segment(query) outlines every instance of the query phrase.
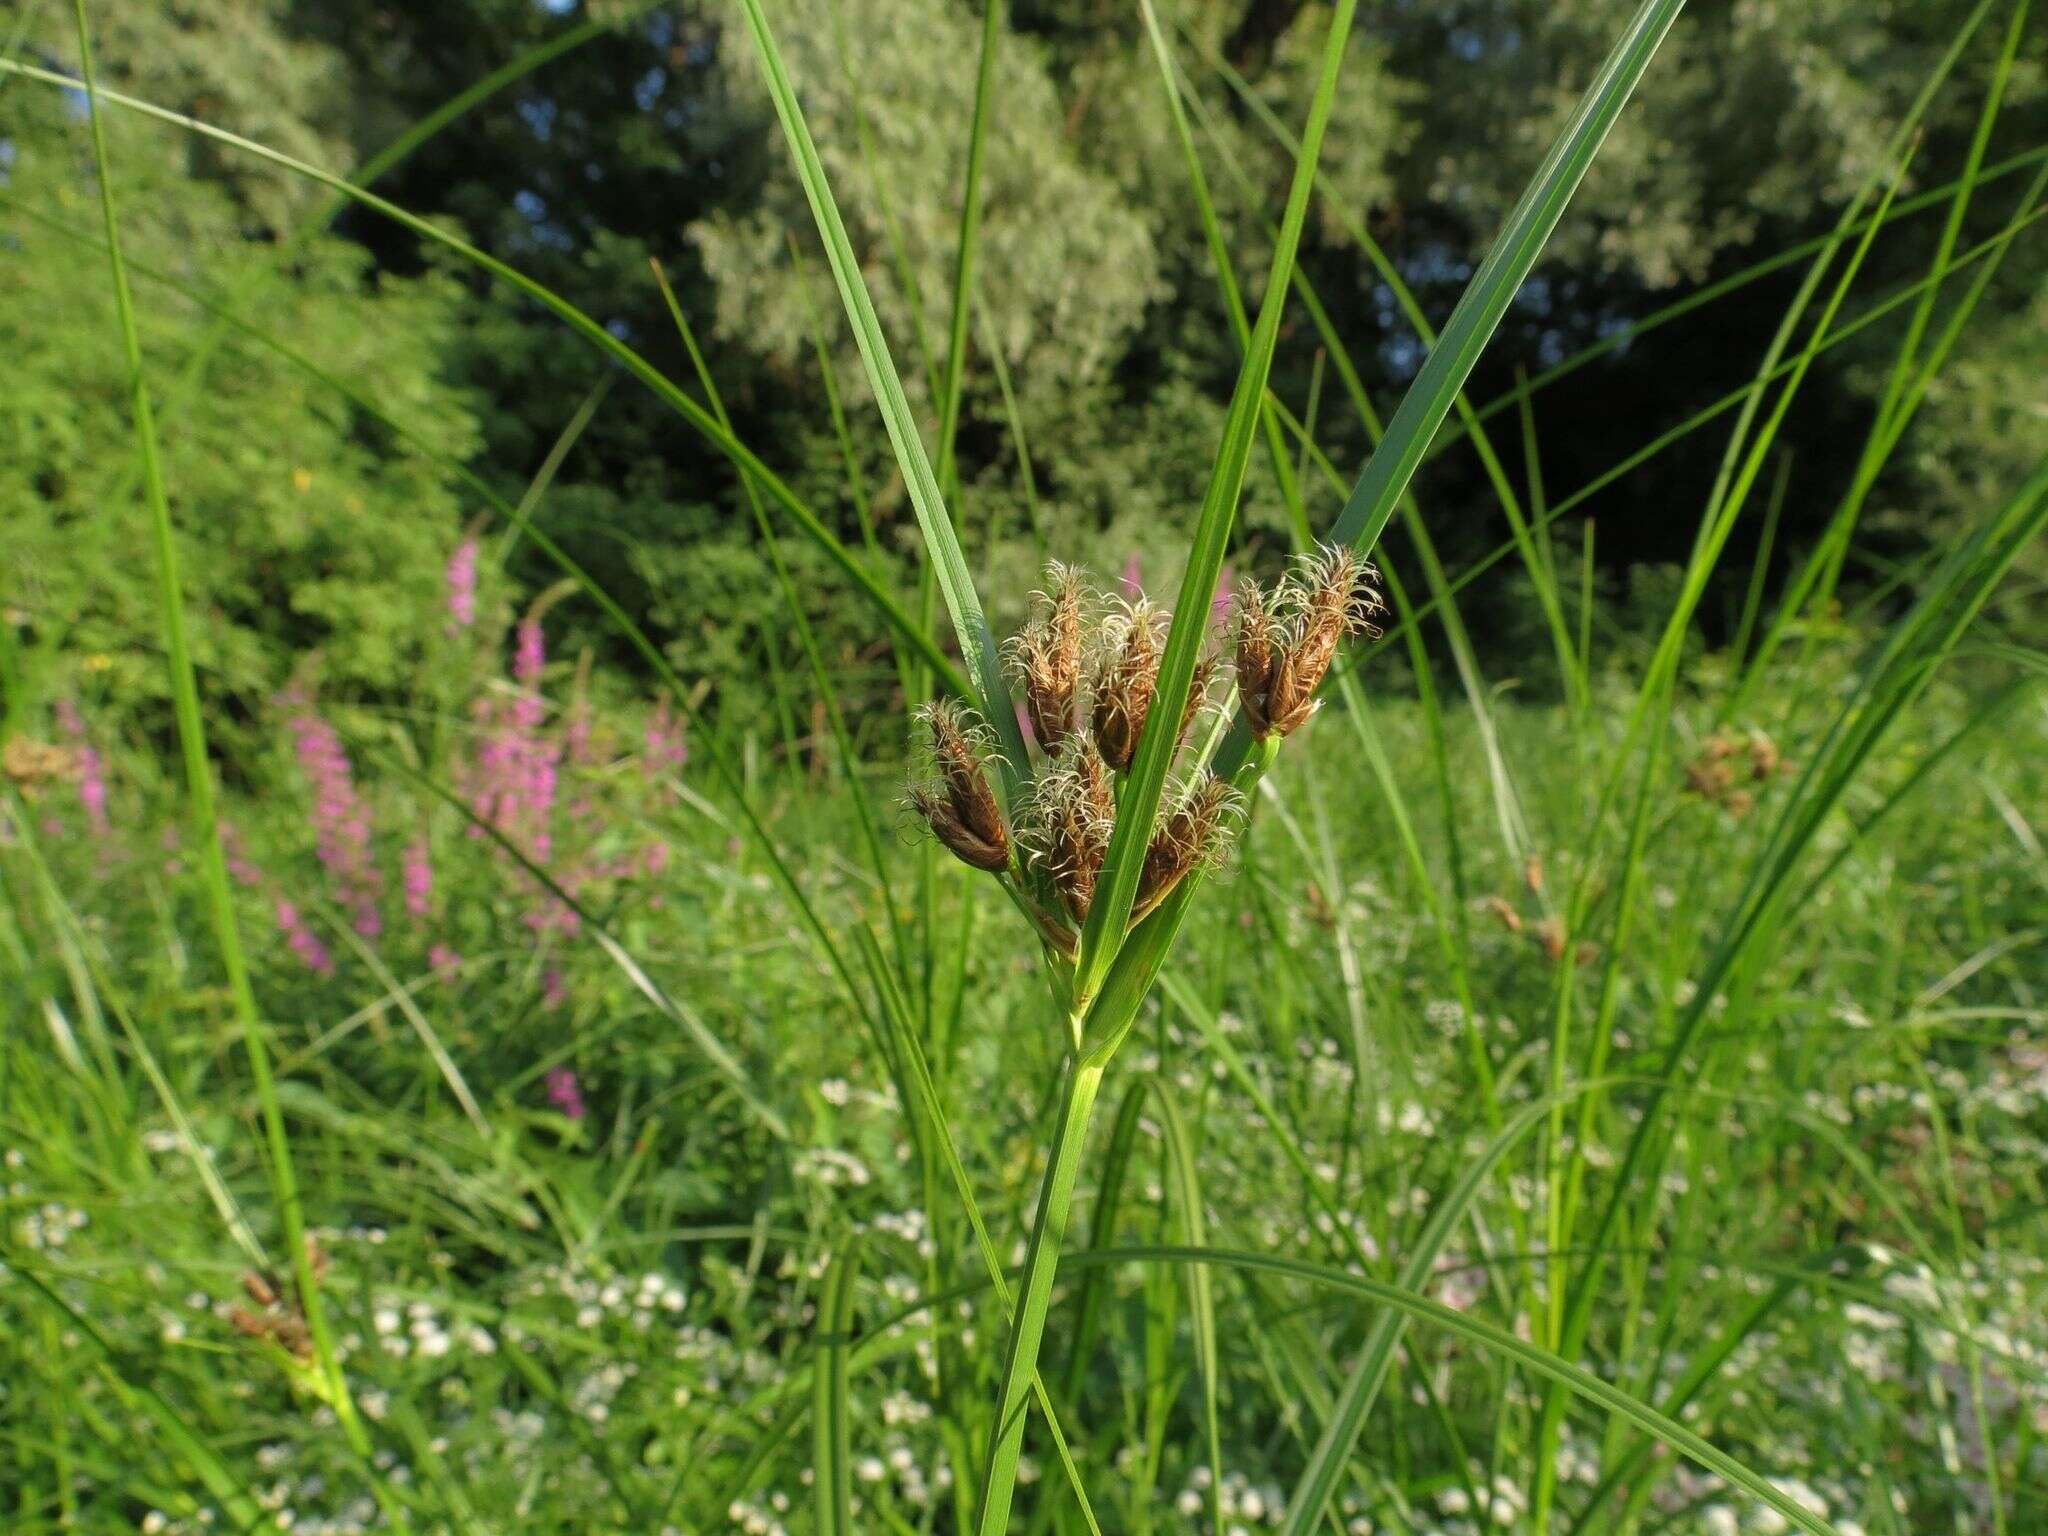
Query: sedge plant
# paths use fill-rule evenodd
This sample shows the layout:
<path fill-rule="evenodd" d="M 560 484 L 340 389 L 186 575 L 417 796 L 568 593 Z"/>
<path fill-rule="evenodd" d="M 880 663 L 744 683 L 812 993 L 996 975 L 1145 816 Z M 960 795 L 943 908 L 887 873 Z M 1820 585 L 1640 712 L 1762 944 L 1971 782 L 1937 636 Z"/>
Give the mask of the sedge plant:
<path fill-rule="evenodd" d="M 1179 594 L 1169 613 L 1133 591 L 1117 601 L 1096 596 L 1082 573 L 1055 566 L 1027 624 L 1007 649 L 995 645 L 960 547 L 949 453 L 972 302 L 972 175 L 944 367 L 926 353 L 944 408 L 937 468 L 930 463 L 760 5 L 745 7 L 894 447 L 966 665 L 956 668 L 915 617 L 887 598 L 847 551 L 843 561 L 939 691 L 917 718 L 929 771 L 910 788 L 913 807 L 944 849 L 995 879 L 1039 941 L 1063 1061 L 1045 1170 L 969 1519 L 982 1533 L 1008 1529 L 1026 1423 L 1034 1398 L 1051 1419 L 1039 1368 L 1064 1236 L 1100 1090 L 1196 898 L 1285 740 L 1314 715 L 1319 684 L 1344 667 L 1341 643 L 1376 626 L 1382 601 L 1367 558 L 1457 401 L 1465 376 L 1679 7 L 1645 4 L 1621 39 L 1447 326 L 1335 526 L 1274 589 L 1241 589 L 1227 647 L 1216 650 L 1214 597 L 1255 434 L 1292 425 L 1310 461 L 1333 473 L 1314 445 L 1314 410 L 1297 426 L 1266 388 L 1282 311 L 1293 291 L 1311 298 L 1292 266 L 1352 11 L 1337 8 L 1256 324 L 1238 326 L 1243 365 Z M 1396 1287 L 1289 1260 L 1222 1254 L 1204 1245 L 1188 1139 L 1169 1100 L 1161 1100 L 1187 1244 L 1088 1254 L 1083 1278 L 1120 1259 L 1281 1275 L 1375 1303 L 1381 1317 L 1342 1392 L 1305 1392 L 1329 1426 L 1287 1511 L 1291 1530 L 1319 1525 L 1410 1316 L 1434 1323 L 1536 1373 L 1564 1392 L 1603 1402 L 1644 1439 L 1671 1445 L 1747 1487 L 1804 1530 L 1826 1529 L 1672 1420 L 1616 1389 L 1571 1362 L 1615 1227 L 1636 1217 L 1626 1176 L 1599 1215 L 1595 1265 L 1568 1291 L 1552 1289 L 1552 1331 L 1533 1345 L 1416 1298 L 1447 1235 L 1518 1138 L 1601 1103 L 1613 1084 L 1596 1073 L 1514 1115 L 1435 1209 Z M 1709 968 L 1711 980 L 1749 975 L 1756 938 L 1799 907 L 1810 888 L 1788 883 L 1816 831 L 1889 721 L 1911 700 L 2044 516 L 2038 477 L 1927 583 L 1926 596 L 1889 644 L 1876 647 L 1778 819 Z M 847 1468 L 850 1299 L 863 1255 L 846 1247 L 828 1271 L 812 1397 L 821 1528 L 850 1526 Z M 991 1251 L 944 1130 L 906 1001 L 868 935 L 884 1055 L 896 1054 L 902 1097 L 929 1111 L 935 1159 L 947 1156 L 985 1252 Z M 816 535 L 798 498 L 740 445 L 714 393 L 707 411 L 661 381 L 681 411 L 740 464 L 748 489 Z M 1536 536 L 1559 509 L 1534 495 L 1508 546 L 1551 582 L 1545 608 L 1563 665 L 1584 674 L 1585 639 L 1567 648 L 1556 584 Z M 1710 507 L 1693 571 L 1702 581 L 1764 459 L 1731 451 L 1733 491 Z M 1625 1170 L 1655 1173 L 1666 1159 L 1665 1073 Z M 1811 343 L 1780 367 L 1776 350 L 1741 403 L 1748 426 L 1766 383 L 1798 372 L 1827 343 L 1839 289 Z M 1882 228 L 1899 210 L 1890 198 L 1866 221 L 1853 209 L 1822 254 Z M 1716 991 L 1710 985 L 1683 1014 L 1666 1062 L 1674 1070 Z M 1592 926 L 1595 898 L 1574 892 L 1559 944 Z M 1214 1441 L 1214 1320 L 1198 1336 Z M 1345 711 L 1373 755 L 1363 689 L 1352 686 Z M 1168 1000 L 1199 1021 L 1208 1006 L 1169 979 Z M 1429 601 L 1449 617 L 1455 586 L 1437 579 Z M 1387 583 L 1409 637 L 1420 613 Z M 1111 1146 L 1127 1149 L 1136 1111 L 1125 1109 Z M 1669 700 L 1651 688 L 1643 712 L 1658 724 Z M 1925 296 L 1953 265 L 1947 239 Z M 1648 768 L 1633 827 L 1646 826 Z M 986 118 L 987 51 L 975 123 Z M 1675 665 L 1676 648 L 1661 652 L 1653 676 Z M 1483 411 L 1462 422 L 1476 445 Z M 623 1486 L 636 1475 L 604 1458 Z M 636 1516 L 661 1507 L 632 1495 Z"/>

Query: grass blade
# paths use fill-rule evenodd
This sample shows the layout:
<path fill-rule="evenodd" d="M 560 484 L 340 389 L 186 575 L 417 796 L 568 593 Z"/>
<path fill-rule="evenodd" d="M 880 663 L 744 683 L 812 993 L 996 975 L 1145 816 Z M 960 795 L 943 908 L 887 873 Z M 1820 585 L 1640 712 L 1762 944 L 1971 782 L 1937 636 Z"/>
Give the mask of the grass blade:
<path fill-rule="evenodd" d="M 1684 0 L 1646 0 L 1620 37 L 1455 308 L 1417 378 L 1404 397 L 1333 530 L 1333 539 L 1370 551 L 1504 312 L 1535 262 L 1600 147 L 1681 10 Z"/>
<path fill-rule="evenodd" d="M 1244 1251 L 1163 1245 L 1109 1250 L 1101 1254 L 1078 1256 L 1077 1262 L 1151 1262 L 1213 1265 L 1280 1275 L 1375 1302 L 1400 1314 L 1402 1323 L 1412 1320 L 1433 1324 L 1494 1355 L 1536 1373 L 1616 1415 L 1752 1496 L 1809 1536 L 1842 1536 L 1839 1530 L 1781 1492 L 1771 1480 L 1754 1471 L 1656 1409 L 1585 1370 L 1498 1327 L 1419 1295 L 1407 1287 L 1379 1282 L 1325 1266 Z"/>
<path fill-rule="evenodd" d="M 1259 314 L 1241 366 L 1189 554 L 1144 731 L 1119 797 L 1115 828 L 1081 938 L 1075 978 L 1076 1005 L 1084 1005 L 1099 989 L 1124 939 L 1154 821 L 1178 744 L 1179 724 L 1211 620 L 1210 605 L 1226 553 L 1276 348 L 1300 239 L 1314 185 L 1315 168 L 1332 108 L 1356 0 L 1340 0 L 1332 21 Z"/>
<path fill-rule="evenodd" d="M 243 953 L 220 829 L 195 670 L 186 631 L 177 544 L 163 474 L 132 295 L 123 258 L 101 98 L 94 77 L 90 33 L 83 0 L 76 0 L 75 11 L 82 74 L 88 103 L 92 147 L 118 321 L 129 380 L 130 404 L 152 533 L 168 665 L 191 820 L 206 888 L 210 916 L 261 1110 L 270 1172 L 299 1298 L 325 1392 L 351 1448 L 365 1462 L 370 1456 L 369 1442 L 342 1371 L 309 1248 L 300 1193 L 265 1036 Z M 372 1479 L 372 1487 L 395 1527 L 408 1528 L 402 1509 L 391 1503 L 381 1479 Z"/>
<path fill-rule="evenodd" d="M 914 509 L 938 585 L 944 597 L 966 662 L 973 701 L 1000 742 L 1003 776 L 1013 804 L 1028 772 L 1028 757 L 995 644 L 948 511 L 815 146 L 759 0 L 741 0 L 779 119 L 809 202 Z M 971 244 L 963 244 L 963 278 Z M 964 310 L 956 318 L 956 328 L 965 327 Z"/>
<path fill-rule="evenodd" d="M 1630 95 L 1677 16 L 1684 0 L 1646 0 L 1614 47 L 1468 287 L 1332 529 L 1332 537 L 1368 553 L 1390 517 L 1480 353 Z M 1105 1040 L 1120 1039 L 1168 952 L 1201 880 L 1191 875 L 1129 936 L 1091 1006 L 1090 1034 Z M 1218 751 L 1213 769 L 1222 777 L 1239 778 L 1241 770 L 1260 771 L 1241 717 Z M 1305 138 L 1296 177 L 1312 171 L 1313 147 Z"/>
<path fill-rule="evenodd" d="M 817 1307 L 817 1333 L 821 1358 L 814 1378 L 813 1427 L 815 1502 L 818 1536 L 854 1536 L 849 1418 L 848 1347 L 851 1334 L 854 1281 L 858 1274 L 861 1240 L 856 1235 L 831 1263 Z"/>

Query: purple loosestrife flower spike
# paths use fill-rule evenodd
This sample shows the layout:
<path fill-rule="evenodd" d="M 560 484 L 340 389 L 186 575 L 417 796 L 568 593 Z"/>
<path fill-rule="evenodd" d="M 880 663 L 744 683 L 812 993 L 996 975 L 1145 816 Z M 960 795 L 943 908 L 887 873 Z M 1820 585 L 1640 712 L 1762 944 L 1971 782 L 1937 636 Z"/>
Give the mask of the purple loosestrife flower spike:
<path fill-rule="evenodd" d="M 325 946 L 305 922 L 293 903 L 281 899 L 276 903 L 275 917 L 280 930 L 285 934 L 288 948 L 309 970 L 322 975 L 332 974 L 333 962 Z"/>
<path fill-rule="evenodd" d="M 433 888 L 433 873 L 428 846 L 425 837 L 419 837 L 407 846 L 403 855 L 403 892 L 406 909 L 411 917 L 423 919 L 429 915 Z"/>
<path fill-rule="evenodd" d="M 548 1070 L 546 1077 L 546 1089 L 549 1102 L 569 1120 L 578 1120 L 584 1118 L 586 1110 L 576 1072 L 563 1066 Z"/>
<path fill-rule="evenodd" d="M 449 633 L 471 626 L 475 620 L 478 541 L 472 537 L 464 539 L 450 556 L 445 571 L 448 607 L 451 617 Z"/>
<path fill-rule="evenodd" d="M 89 741 L 83 720 L 72 702 L 67 699 L 58 701 L 56 712 L 61 729 L 75 742 L 74 757 L 79 800 L 92 835 L 98 839 L 109 832 L 108 791 L 102 758 Z"/>
<path fill-rule="evenodd" d="M 328 870 L 341 904 L 350 912 L 356 930 L 365 937 L 375 937 L 383 928 L 377 904 L 382 882 L 371 848 L 371 828 L 368 810 L 356 792 L 349 759 L 337 733 L 301 697 L 294 700 L 290 726 L 299 767 L 315 797 L 312 816 L 318 856 Z"/>

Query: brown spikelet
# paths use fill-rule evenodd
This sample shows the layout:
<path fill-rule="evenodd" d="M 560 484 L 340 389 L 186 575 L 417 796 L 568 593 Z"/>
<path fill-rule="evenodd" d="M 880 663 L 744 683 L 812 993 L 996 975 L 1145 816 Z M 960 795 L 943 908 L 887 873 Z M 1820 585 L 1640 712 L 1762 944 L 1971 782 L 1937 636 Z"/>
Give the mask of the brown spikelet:
<path fill-rule="evenodd" d="M 1541 895 L 1545 887 L 1545 868 L 1541 856 L 1533 853 L 1526 857 L 1524 869 L 1525 882 L 1530 892 Z"/>
<path fill-rule="evenodd" d="M 1518 911 L 1502 897 L 1496 895 L 1488 898 L 1487 907 L 1510 933 L 1521 933 L 1523 926 L 1523 921 Z"/>
<path fill-rule="evenodd" d="M 1082 609 L 1083 585 L 1079 572 L 1055 561 L 1046 568 L 1046 590 L 1035 594 L 1033 615 L 1007 648 L 1012 670 L 1024 691 L 1027 715 L 1036 738 L 1047 755 L 1056 755 L 1074 731 L 1081 672 Z"/>
<path fill-rule="evenodd" d="M 1009 867 L 1010 836 L 984 770 L 980 747 L 965 725 L 960 707 L 948 701 L 939 701 L 920 710 L 937 782 L 911 788 L 910 803 L 946 847 L 971 866 L 996 873 Z"/>
<path fill-rule="evenodd" d="M 1327 545 L 1302 560 L 1288 579 L 1287 592 L 1296 602 L 1288 642 L 1274 664 L 1262 708 L 1269 730 L 1285 737 L 1300 727 L 1314 713 L 1316 694 L 1344 637 L 1378 634 L 1373 617 L 1384 609 L 1373 583 L 1377 573 L 1347 547 Z"/>
<path fill-rule="evenodd" d="M 1218 657 L 1206 652 L 1198 659 L 1191 678 L 1188 696 L 1183 708 L 1176 739 L 1175 753 L 1186 744 L 1196 721 L 1209 702 L 1209 692 L 1220 667 Z"/>
<path fill-rule="evenodd" d="M 1114 827 L 1114 805 L 1109 772 L 1093 742 L 1085 735 L 1079 737 L 1072 762 L 1042 774 L 1034 793 L 1024 841 L 1032 863 L 1049 881 L 1066 913 L 1077 927 L 1085 922 L 1095 894 L 1098 876 Z"/>
<path fill-rule="evenodd" d="M 0 774 L 33 799 L 42 784 L 74 777 L 76 769 L 75 754 L 62 746 L 39 742 L 16 735 L 0 751 Z"/>
<path fill-rule="evenodd" d="M 1240 799 L 1226 782 L 1205 772 L 1184 790 L 1157 825 L 1143 862 L 1131 919 L 1134 924 L 1155 909 L 1192 869 L 1213 863 L 1222 856 Z"/>
<path fill-rule="evenodd" d="M 1747 744 L 1751 775 L 1754 780 L 1761 782 L 1769 779 L 1778 773 L 1784 765 L 1779 748 L 1769 736 L 1759 730 L 1751 732 Z"/>
<path fill-rule="evenodd" d="M 314 1353 L 310 1331 L 304 1320 L 295 1313 L 284 1313 L 271 1320 L 270 1337 L 281 1347 L 301 1362 L 310 1361 Z"/>
<path fill-rule="evenodd" d="M 249 1337 L 258 1338 L 267 1337 L 270 1331 L 270 1320 L 238 1305 L 230 1309 L 229 1320 L 237 1331 Z"/>
<path fill-rule="evenodd" d="M 1714 755 L 1710 750 L 1686 768 L 1687 787 L 1693 793 L 1705 799 L 1719 803 L 1729 793 L 1734 781 L 1733 771 L 1724 757 Z"/>
<path fill-rule="evenodd" d="M 1241 704 L 1255 737 L 1263 740 L 1270 728 L 1264 705 L 1274 670 L 1275 650 L 1272 618 L 1262 589 L 1247 579 L 1238 589 L 1236 604 L 1237 618 L 1234 663 Z"/>
<path fill-rule="evenodd" d="M 1562 919 L 1554 916 L 1545 919 L 1534 928 L 1534 936 L 1549 960 L 1555 963 L 1563 959 L 1566 949 L 1566 934 Z"/>
<path fill-rule="evenodd" d="M 1091 713 L 1094 738 L 1106 762 L 1118 772 L 1128 771 L 1141 737 L 1156 688 L 1163 632 L 1170 617 L 1140 597 L 1122 606 L 1105 621 L 1101 630 L 1102 655 L 1095 678 Z"/>
<path fill-rule="evenodd" d="M 276 1305 L 279 1300 L 278 1290 L 268 1277 L 257 1271 L 251 1270 L 244 1272 L 240 1278 L 244 1291 L 257 1306 L 266 1308 Z"/>

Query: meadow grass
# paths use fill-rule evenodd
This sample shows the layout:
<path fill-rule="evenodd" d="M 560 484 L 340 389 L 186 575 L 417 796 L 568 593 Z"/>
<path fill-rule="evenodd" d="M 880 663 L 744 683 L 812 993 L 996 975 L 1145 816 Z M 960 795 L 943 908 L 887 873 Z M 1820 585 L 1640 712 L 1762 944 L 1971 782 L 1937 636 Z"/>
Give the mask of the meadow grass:
<path fill-rule="evenodd" d="M 2048 519 L 2047 467 L 1855 614 L 1834 602 L 1870 492 L 2048 179 L 2036 156 L 1986 164 L 2027 11 L 2014 7 L 1961 174 L 1904 199 L 1920 119 L 1995 6 L 1973 12 L 1831 233 L 1792 254 L 1805 271 L 1750 385 L 1671 433 L 1733 423 L 1666 612 L 1648 635 L 1616 629 L 1552 528 L 1596 487 L 1547 488 L 1531 400 L 1557 369 L 1486 405 L 1463 396 L 1468 375 L 1680 7 L 1649 0 L 1628 25 L 1439 334 L 1364 229 L 1352 231 L 1431 350 L 1384 423 L 1295 261 L 1354 10 L 1334 8 L 1305 125 L 1266 121 L 1295 163 L 1255 313 L 1219 233 L 1206 163 L 1176 29 L 1143 12 L 1242 363 L 1170 616 L 1114 619 L 1087 698 L 1106 768 L 1082 891 L 1028 830 L 1079 760 L 1036 706 L 1028 742 L 993 629 L 1024 605 L 984 602 L 960 537 L 953 437 L 971 348 L 979 165 L 1000 28 L 984 26 L 947 337 L 916 339 L 934 422 L 904 388 L 763 6 L 741 3 L 928 554 L 922 591 L 899 597 L 735 431 L 686 318 L 654 269 L 698 377 L 671 381 L 622 338 L 518 272 L 349 180 L 93 83 L 86 8 L 77 17 L 103 228 L 161 585 L 179 770 L 92 736 L 11 767 L 0 868 L 10 992 L 0 1082 L 7 1174 L 8 1431 L 19 1529 L 1103 1531 L 2027 1531 L 2046 1518 L 2038 1164 L 2048 1075 L 2040 1028 L 2044 707 L 2039 654 L 1984 614 Z M 520 504 L 466 481 L 565 575 L 516 622 L 513 668 L 452 592 L 449 652 L 402 716 L 279 700 L 311 804 L 218 803 L 122 229 L 109 109 L 145 115 L 312 179 L 467 260 L 554 313 L 732 459 L 797 640 L 776 741 L 695 719 L 671 661 L 532 521 L 555 466 L 600 404 L 587 400 Z M 1737 527 L 1766 518 L 1776 434 L 1819 352 L 1900 308 L 1907 320 L 1851 484 L 1780 601 L 1752 580 L 1732 648 L 1703 652 L 1699 611 Z M 778 546 L 778 524 L 821 546 L 894 644 L 894 679 L 933 732 L 942 779 L 918 805 L 978 874 L 895 832 L 900 761 L 863 748 Z M 1543 627 L 1546 703 L 1508 703 L 1467 639 L 1457 596 L 1410 481 L 1451 443 L 1478 454 Z M 1281 591 L 1271 649 L 1241 596 L 1233 680 L 1202 715 L 1213 602 L 1253 462 L 1273 475 L 1306 565 Z M 1374 451 L 1352 485 L 1315 440 L 1321 401 L 1283 402 L 1267 386 L 1284 314 L 1299 300 Z M 547 609 L 592 602 L 658 679 L 662 714 L 544 655 Z M 1853 312 L 1863 260 L 1898 216 L 1938 207 L 1944 225 L 1927 279 Z M 1398 518 L 1386 636 L 1333 655 L 1362 558 Z M 1961 250 L 1963 214 L 1995 181 L 2034 170 L 1998 237 Z M 336 378 L 238 318 L 241 292 L 218 298 L 177 390 L 231 332 Z M 848 413 L 829 395 L 865 545 L 874 546 Z M 1423 627 L 1442 634 L 1460 700 L 1439 696 Z M 449 104 L 453 115 L 542 61 L 531 56 Z M 404 827 L 403 921 L 387 888 Z"/>

